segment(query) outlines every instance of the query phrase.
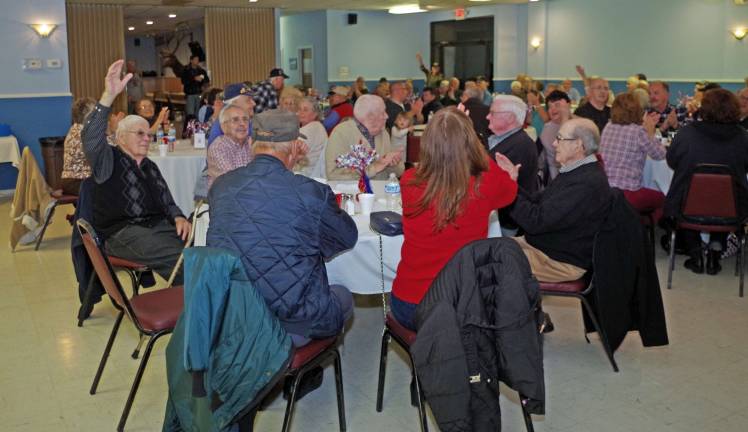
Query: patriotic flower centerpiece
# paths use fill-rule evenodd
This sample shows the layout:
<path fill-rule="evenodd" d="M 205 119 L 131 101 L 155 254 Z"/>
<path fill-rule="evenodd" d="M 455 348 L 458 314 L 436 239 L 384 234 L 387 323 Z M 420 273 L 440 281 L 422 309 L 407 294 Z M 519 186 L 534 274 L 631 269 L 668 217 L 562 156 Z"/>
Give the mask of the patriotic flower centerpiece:
<path fill-rule="evenodd" d="M 351 146 L 351 151 L 346 154 L 341 154 L 336 157 L 336 166 L 340 168 L 347 168 L 355 171 L 360 175 L 359 184 L 359 190 L 363 193 L 373 193 L 369 179 L 366 173 L 366 169 L 370 164 L 378 159 L 377 151 L 360 142 Z"/>
<path fill-rule="evenodd" d="M 188 122 L 185 132 L 185 137 L 190 137 L 197 133 L 203 133 L 207 134 L 211 127 L 212 126 L 210 122 L 201 123 L 197 119 L 193 119 Z"/>

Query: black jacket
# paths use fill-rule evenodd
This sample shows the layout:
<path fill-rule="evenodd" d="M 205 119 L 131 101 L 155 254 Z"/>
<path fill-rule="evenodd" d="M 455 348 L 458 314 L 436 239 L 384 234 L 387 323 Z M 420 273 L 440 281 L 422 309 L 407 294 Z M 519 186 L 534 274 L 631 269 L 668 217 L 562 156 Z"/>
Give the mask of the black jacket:
<path fill-rule="evenodd" d="M 664 214 L 670 217 L 675 217 L 680 211 L 688 189 L 693 169 L 699 164 L 723 164 L 731 168 L 741 188 L 737 191 L 740 215 L 748 215 L 748 183 L 746 176 L 748 165 L 748 132 L 737 124 L 720 124 L 701 121 L 683 127 L 679 130 L 667 152 L 667 163 L 675 172 L 665 201 Z"/>
<path fill-rule="evenodd" d="M 202 93 L 202 88 L 210 82 L 207 72 L 201 66 L 192 67 L 189 63 L 184 69 L 181 79 L 184 89 L 184 93 L 187 95 L 198 95 Z M 204 78 L 201 82 L 194 79 L 200 75 L 204 75 Z"/>
<path fill-rule="evenodd" d="M 388 116 L 386 123 L 386 127 L 389 132 L 395 123 L 397 115 L 403 112 L 408 112 L 412 109 L 409 103 L 405 103 L 401 106 L 395 102 L 389 99 L 385 99 L 385 106 L 386 112 Z"/>
<path fill-rule="evenodd" d="M 542 342 L 538 329 L 540 300 L 538 284 L 532 275 L 528 261 L 516 242 L 506 237 L 474 241 L 462 248 L 440 272 L 416 310 L 417 339 L 411 348 L 418 376 L 426 398 L 442 431 L 500 431 L 499 380 L 518 391 L 531 413 L 543 414 L 545 401 Z"/>
<path fill-rule="evenodd" d="M 514 204 L 511 216 L 525 232 L 525 237 L 528 243 L 546 254 L 552 259 L 586 269 L 591 268 L 594 238 L 605 218 L 609 210 L 611 189 L 604 171 L 598 163 L 588 163 L 568 172 L 559 174 L 542 192 L 532 195 L 521 189 Z"/>
<path fill-rule="evenodd" d="M 595 245 L 593 283 L 595 287 L 590 294 L 589 299 L 599 318 L 600 324 L 607 337 L 613 352 L 618 348 L 629 330 L 638 330 L 644 346 L 668 345 L 668 339 L 664 311 L 657 272 L 651 247 L 648 243 L 648 237 L 641 226 L 638 213 L 629 205 L 621 191 L 613 188 L 610 210 L 597 235 Z M 585 314 L 585 326 L 588 332 L 594 329 Z"/>
<path fill-rule="evenodd" d="M 538 188 L 538 155 L 537 146 L 522 128 L 517 131 L 490 149 L 487 149 L 492 161 L 495 160 L 495 156 L 497 152 L 503 154 L 514 164 L 521 164 L 517 181 L 518 185 L 526 192 L 532 194 L 536 192 Z M 511 218 L 512 205 L 499 210 L 499 214 L 501 226 L 505 228 L 516 229 L 518 224 Z"/>

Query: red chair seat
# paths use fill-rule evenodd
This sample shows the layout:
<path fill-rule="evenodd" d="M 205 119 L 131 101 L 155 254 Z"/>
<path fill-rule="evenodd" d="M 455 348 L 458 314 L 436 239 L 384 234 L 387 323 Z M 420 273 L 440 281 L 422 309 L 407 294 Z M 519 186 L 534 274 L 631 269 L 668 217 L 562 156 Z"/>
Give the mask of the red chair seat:
<path fill-rule="evenodd" d="M 147 269 L 147 266 L 142 264 L 121 258 L 116 257 L 112 256 L 108 256 L 109 261 L 113 267 L 124 268 L 134 270 L 143 270 Z"/>
<path fill-rule="evenodd" d="M 294 370 L 298 369 L 307 363 L 334 344 L 338 337 L 330 337 L 330 338 L 314 340 L 302 347 L 296 349 L 289 369 Z"/>
<path fill-rule="evenodd" d="M 408 329 L 398 322 L 392 314 L 388 312 L 386 319 L 386 324 L 392 334 L 396 335 L 410 346 L 415 342 L 416 337 L 416 333 Z"/>
<path fill-rule="evenodd" d="M 166 329 L 171 329 L 175 327 L 177 320 L 183 309 L 183 286 L 174 286 L 176 287 L 167 288 L 138 295 L 131 298 L 130 302 L 139 322 L 145 331 L 151 332 L 155 332 Z"/>
<path fill-rule="evenodd" d="M 583 279 L 577 279 L 579 280 L 564 282 L 553 283 L 551 282 L 539 282 L 540 291 L 543 292 L 576 293 L 582 293 L 587 287 L 587 282 Z"/>
<path fill-rule="evenodd" d="M 712 232 L 734 232 L 740 230 L 740 226 L 730 225 L 708 225 L 696 224 L 684 222 L 677 223 L 679 228 L 693 230 L 697 231 Z"/>

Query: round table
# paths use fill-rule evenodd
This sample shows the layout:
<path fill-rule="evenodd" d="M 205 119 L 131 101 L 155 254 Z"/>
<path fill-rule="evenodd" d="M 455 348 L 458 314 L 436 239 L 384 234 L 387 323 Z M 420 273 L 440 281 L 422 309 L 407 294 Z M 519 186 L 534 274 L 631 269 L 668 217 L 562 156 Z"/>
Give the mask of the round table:
<path fill-rule="evenodd" d="M 370 216 L 361 214 L 357 203 L 356 208 L 356 214 L 352 217 L 358 228 L 358 240 L 353 249 L 341 253 L 326 262 L 326 266 L 329 284 L 342 284 L 352 292 L 359 294 L 377 294 L 382 292 L 382 272 L 380 266 L 380 236 L 371 230 L 369 224 Z M 403 241 L 403 235 L 393 237 L 381 236 L 382 260 L 384 266 L 384 290 L 389 293 L 400 260 Z M 198 208 L 195 231 L 195 246 L 205 246 L 209 222 L 208 205 Z M 376 198 L 373 211 L 381 211 L 386 209 L 386 202 L 384 192 L 385 180 L 371 182 Z M 498 219 L 498 214 L 494 210 L 489 218 L 489 232 L 488 237 L 501 237 L 501 229 Z M 353 189 L 357 183 L 349 181 L 330 181 L 329 185 L 335 190 L 346 192 Z"/>
<path fill-rule="evenodd" d="M 194 188 L 197 181 L 206 165 L 206 149 L 195 149 L 189 139 L 176 140 L 174 151 L 163 157 L 159 155 L 158 146 L 152 145 L 148 156 L 158 167 L 167 184 L 175 202 L 186 216 L 194 210 Z"/>

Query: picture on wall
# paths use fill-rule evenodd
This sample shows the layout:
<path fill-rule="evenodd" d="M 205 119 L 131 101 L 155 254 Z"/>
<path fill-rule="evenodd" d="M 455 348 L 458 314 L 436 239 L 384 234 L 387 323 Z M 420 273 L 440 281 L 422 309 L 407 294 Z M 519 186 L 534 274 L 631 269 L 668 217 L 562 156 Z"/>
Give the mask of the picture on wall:
<path fill-rule="evenodd" d="M 290 58 L 289 61 L 289 69 L 292 70 L 296 70 L 298 69 L 298 65 L 297 58 Z"/>

